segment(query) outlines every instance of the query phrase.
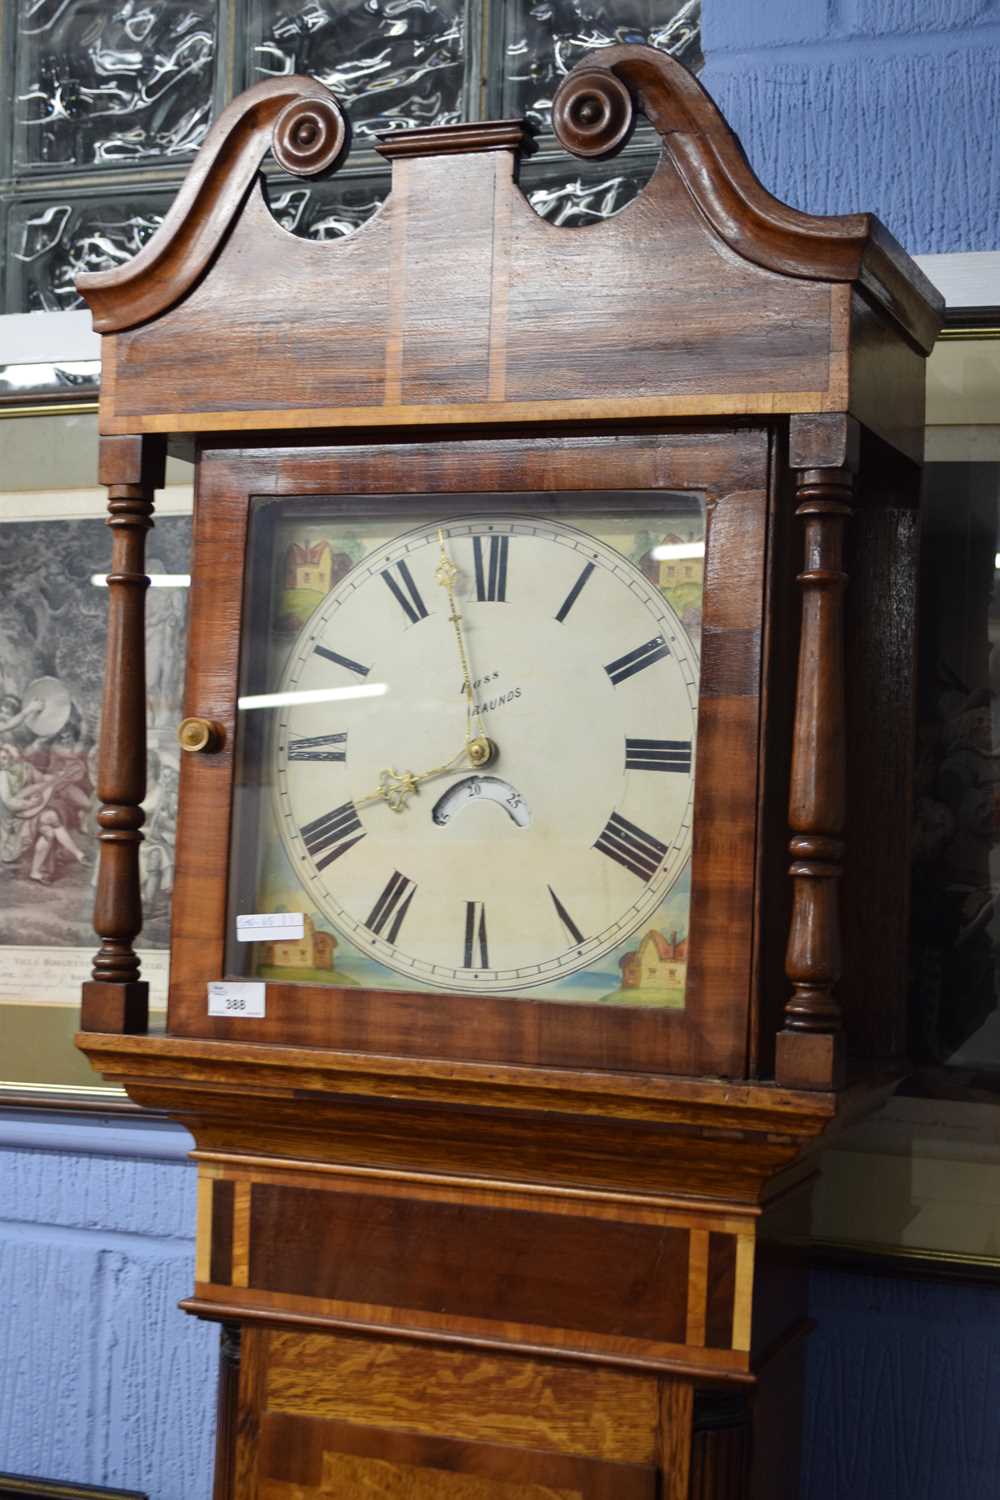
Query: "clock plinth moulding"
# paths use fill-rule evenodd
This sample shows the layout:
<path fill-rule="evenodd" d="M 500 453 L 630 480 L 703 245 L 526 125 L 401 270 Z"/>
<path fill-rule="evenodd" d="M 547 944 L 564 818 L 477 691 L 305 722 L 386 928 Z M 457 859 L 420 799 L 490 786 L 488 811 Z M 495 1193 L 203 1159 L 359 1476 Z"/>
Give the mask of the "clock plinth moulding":
<path fill-rule="evenodd" d="M 890 1090 L 905 1049 L 904 969 L 916 548 L 925 361 L 941 321 L 941 299 L 870 215 L 816 218 L 779 204 L 759 184 L 713 103 L 685 69 L 652 49 L 616 46 L 591 55 L 561 85 L 553 116 L 560 143 L 588 160 L 619 151 L 642 113 L 662 136 L 662 160 L 644 192 L 616 218 L 575 231 L 540 221 L 516 184 L 527 133 L 516 120 L 415 130 L 385 140 L 393 190 L 371 222 L 341 243 L 294 240 L 270 216 L 259 170 L 268 150 L 293 174 L 331 171 L 349 140 L 345 114 L 322 84 L 293 76 L 256 85 L 219 117 L 161 229 L 130 264 L 79 280 L 102 336 L 101 467 L 114 537 L 101 765 L 100 952 L 84 996 L 80 1044 L 100 1071 L 192 1131 L 199 1174 L 197 1266 L 188 1310 L 227 1328 L 215 1496 L 392 1492 L 417 1496 L 795 1496 L 804 1317 L 801 1241 L 818 1144 Z M 267 975 L 263 1016 L 209 1015 L 207 985 L 234 978 L 230 944 L 248 729 L 236 705 L 256 626 L 246 581 L 261 574 L 255 517 L 337 502 L 351 520 L 413 511 L 551 514 L 559 502 L 591 508 L 619 494 L 695 497 L 706 518 L 686 989 L 680 1005 L 647 1007 L 484 993 L 372 987 Z M 183 759 L 167 1034 L 145 1035 L 146 996 L 136 954 L 144 764 L 144 539 L 166 447 L 196 462 L 197 490 L 185 719 L 213 728 Z M 412 578 L 380 593 L 400 628 L 429 614 Z M 625 828 L 625 855 L 645 881 L 666 844 Z M 646 658 L 632 704 L 662 693 L 663 636 Z M 367 667 L 344 649 L 331 658 L 356 676 Z M 412 889 L 400 864 L 385 901 Z"/>

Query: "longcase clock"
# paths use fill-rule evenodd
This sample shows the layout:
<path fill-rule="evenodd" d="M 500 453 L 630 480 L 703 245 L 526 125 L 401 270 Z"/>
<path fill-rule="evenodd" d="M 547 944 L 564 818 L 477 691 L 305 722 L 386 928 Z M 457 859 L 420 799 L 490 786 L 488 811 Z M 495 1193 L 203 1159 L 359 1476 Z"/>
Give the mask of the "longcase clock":
<path fill-rule="evenodd" d="M 263 159 L 305 178 L 335 169 L 349 138 L 344 112 L 322 84 L 296 76 L 265 81 L 235 100 L 212 130 L 162 228 L 132 262 L 79 280 L 103 339 L 100 460 L 114 538 L 101 767 L 100 950 L 84 994 L 81 1045 L 103 1074 L 191 1129 L 200 1179 L 196 1279 L 186 1310 L 226 1328 L 216 1483 L 218 1500 L 364 1495 L 460 1500 L 795 1496 L 804 1314 L 796 1253 L 819 1142 L 890 1088 L 904 1048 L 904 972 L 915 560 L 925 359 L 941 322 L 940 298 L 874 218 L 805 216 L 766 194 L 709 97 L 679 64 L 648 48 L 614 46 L 580 63 L 556 95 L 554 125 L 564 149 L 588 160 L 620 150 L 640 112 L 662 136 L 662 159 L 642 194 L 613 219 L 575 230 L 541 221 L 517 186 L 527 128 L 512 120 L 406 131 L 381 140 L 393 187 L 381 211 L 344 242 L 296 240 L 270 215 Z M 194 555 L 168 1016 L 154 1035 L 136 953 L 144 783 L 143 552 L 167 447 L 196 464 Z"/>

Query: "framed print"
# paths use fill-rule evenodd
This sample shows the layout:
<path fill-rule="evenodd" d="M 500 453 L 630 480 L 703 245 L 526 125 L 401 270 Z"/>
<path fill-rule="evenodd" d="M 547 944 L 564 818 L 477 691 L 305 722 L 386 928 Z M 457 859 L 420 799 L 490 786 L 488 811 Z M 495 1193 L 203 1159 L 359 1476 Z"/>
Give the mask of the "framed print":
<path fill-rule="evenodd" d="M 909 966 L 911 1075 L 878 1114 L 849 1132 L 826 1154 L 814 1201 L 813 1240 L 829 1253 L 887 1257 L 932 1268 L 1000 1276 L 1000 848 L 1000 308 L 984 307 L 952 317 L 928 365 L 927 458 L 923 515 L 916 763 Z"/>
<path fill-rule="evenodd" d="M 119 1097 L 118 1091 L 102 1088 L 72 1040 L 78 1026 L 79 984 L 87 977 L 97 943 L 92 926 L 97 844 L 96 754 L 104 660 L 109 543 L 103 490 L 0 492 L 0 1098 L 72 1102 Z M 190 490 L 179 487 L 165 491 L 152 535 L 147 624 L 149 776 L 142 864 L 145 924 L 140 943 L 154 1011 L 165 1006 L 179 753 L 175 735 L 181 712 L 190 530 Z"/>
<path fill-rule="evenodd" d="M 84 312 L 34 313 L 0 315 L 0 416 L 19 412 L 60 411 L 64 410 L 96 412 L 100 373 L 99 338 L 93 332 L 89 316 Z"/>
<path fill-rule="evenodd" d="M 25 1476 L 0 1474 L 0 1500 L 27 1500 L 28 1496 L 35 1500 L 148 1500 L 148 1495 L 135 1491 L 98 1487 Z"/>

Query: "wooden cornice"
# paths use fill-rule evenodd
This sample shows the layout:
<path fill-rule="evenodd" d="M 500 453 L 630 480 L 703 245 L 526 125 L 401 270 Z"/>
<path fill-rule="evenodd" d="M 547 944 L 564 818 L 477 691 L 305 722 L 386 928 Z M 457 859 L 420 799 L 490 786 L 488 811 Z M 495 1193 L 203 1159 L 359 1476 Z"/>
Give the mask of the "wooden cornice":
<path fill-rule="evenodd" d="M 592 53 L 567 76 L 556 95 L 553 118 L 558 139 L 573 154 L 594 159 L 616 153 L 630 136 L 637 105 L 662 137 L 665 153 L 701 215 L 719 239 L 743 259 L 783 275 L 814 281 L 854 283 L 868 301 L 879 307 L 916 348 L 929 353 L 942 322 L 943 298 L 881 224 L 869 214 L 817 217 L 782 204 L 762 187 L 717 107 L 694 77 L 677 61 L 649 47 L 619 46 Z M 294 75 L 260 82 L 233 101 L 211 129 L 161 227 L 133 260 L 113 270 L 80 275 L 76 284 L 93 311 L 95 328 L 103 334 L 133 328 L 161 315 L 182 300 L 208 271 L 240 214 L 269 148 L 286 170 L 307 178 L 330 170 L 342 156 L 349 135 L 345 113 L 323 83 Z M 383 140 L 378 151 L 393 159 L 505 149 L 524 152 L 531 138 L 520 121 L 495 121 L 401 132 Z M 549 226 L 554 234 L 574 232 Z"/>
<path fill-rule="evenodd" d="M 323 112 L 318 125 L 330 132 L 340 122 L 346 144 L 347 124 L 330 91 L 320 82 L 297 74 L 259 82 L 236 98 L 213 124 L 161 226 L 133 259 L 110 270 L 81 274 L 75 283 L 91 309 L 95 329 L 103 335 L 136 326 L 168 310 L 192 288 L 210 266 L 257 177 L 262 160 L 271 148 L 283 112 L 313 101 Z M 286 162 L 286 168 L 304 176 L 313 174 Z"/>
<path fill-rule="evenodd" d="M 86 1032 L 76 1039 L 96 1069 L 145 1107 L 163 1110 L 193 1131 L 200 1159 L 267 1158 L 338 1164 L 337 1170 L 444 1174 L 615 1192 L 737 1200 L 750 1209 L 811 1169 L 807 1159 L 820 1140 L 890 1094 L 896 1079 L 870 1079 L 839 1094 L 787 1090 L 764 1084 L 451 1062 L 272 1045 Z"/>
<path fill-rule="evenodd" d="M 106 1078 L 147 1094 L 171 1080 L 218 1089 L 230 1088 L 242 1096 L 345 1095 L 558 1114 L 588 1115 L 714 1129 L 734 1129 L 794 1135 L 807 1139 L 822 1134 L 843 1106 L 843 1098 L 822 1092 L 784 1090 L 768 1084 L 610 1072 L 592 1072 L 404 1057 L 269 1044 L 80 1032 L 76 1042 Z"/>
<path fill-rule="evenodd" d="M 592 52 L 566 77 L 553 102 L 558 134 L 568 150 L 576 146 L 572 126 L 558 127 L 590 95 L 601 96 L 601 74 L 608 72 L 625 84 L 663 140 L 665 151 L 701 213 L 725 243 L 746 260 L 780 273 L 811 280 L 857 283 L 866 298 L 881 307 L 920 350 L 929 354 L 943 321 L 944 298 L 874 215 L 815 216 L 799 211 L 772 196 L 757 179 L 735 134 L 697 79 L 678 61 L 654 49 L 624 45 Z M 587 151 L 587 156 L 612 155 L 624 143 L 619 135 L 607 152 Z"/>

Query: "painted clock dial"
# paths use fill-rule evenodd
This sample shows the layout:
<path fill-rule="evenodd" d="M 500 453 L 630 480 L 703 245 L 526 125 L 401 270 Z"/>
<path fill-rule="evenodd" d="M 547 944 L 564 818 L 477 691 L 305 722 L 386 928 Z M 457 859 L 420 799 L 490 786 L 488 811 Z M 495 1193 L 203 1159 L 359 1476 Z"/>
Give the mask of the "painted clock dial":
<path fill-rule="evenodd" d="M 417 985 L 470 992 L 534 991 L 590 965 L 646 924 L 689 863 L 698 667 L 696 650 L 664 594 L 612 547 L 583 531 L 554 520 L 492 513 L 423 526 L 378 547 L 335 586 L 312 615 L 291 650 L 280 688 L 286 701 L 274 734 L 275 816 L 291 867 L 316 909 L 356 948 Z M 481 770 L 468 763 L 467 735 L 482 729 L 496 747 L 492 762 Z M 440 569 L 443 554 L 453 563 L 458 633 Z M 469 731 L 462 648 L 466 651 L 475 714 Z"/>

